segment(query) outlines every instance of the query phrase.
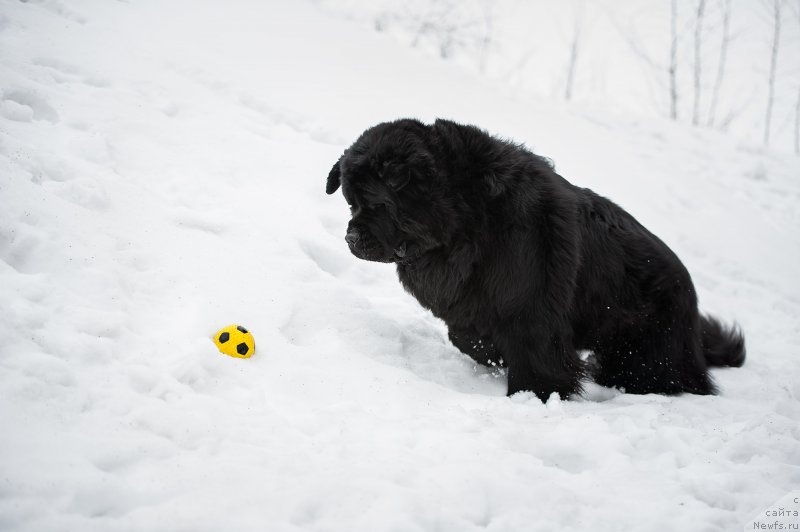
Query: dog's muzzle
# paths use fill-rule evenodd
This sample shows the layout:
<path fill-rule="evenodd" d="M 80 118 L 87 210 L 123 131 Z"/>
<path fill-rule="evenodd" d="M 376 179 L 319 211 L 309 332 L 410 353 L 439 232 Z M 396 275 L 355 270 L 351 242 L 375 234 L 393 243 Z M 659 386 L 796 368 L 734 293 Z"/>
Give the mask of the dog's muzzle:
<path fill-rule="evenodd" d="M 364 260 L 379 262 L 392 262 L 396 259 L 394 255 L 386 256 L 386 251 L 380 243 L 369 232 L 361 231 L 354 227 L 350 227 L 345 235 L 345 239 L 353 255 Z"/>

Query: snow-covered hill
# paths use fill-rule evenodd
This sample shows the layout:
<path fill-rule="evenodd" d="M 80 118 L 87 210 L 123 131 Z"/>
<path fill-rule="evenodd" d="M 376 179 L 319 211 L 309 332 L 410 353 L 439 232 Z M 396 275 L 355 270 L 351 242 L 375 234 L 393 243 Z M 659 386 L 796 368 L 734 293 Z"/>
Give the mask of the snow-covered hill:
<path fill-rule="evenodd" d="M 800 285 L 796 271 L 800 256 L 800 161 L 795 157 L 746 147 L 714 132 L 528 98 L 303 2 L 0 1 L 0 501 L 0 529 L 20 531 L 103 530 L 732 530 L 800 483 Z M 402 116 L 453 118 L 523 142 L 554 160 L 560 173 L 619 202 L 675 249 L 693 273 L 703 309 L 743 325 L 750 355 L 743 369 L 715 371 L 720 397 L 632 396 L 593 386 L 585 398 L 545 404 L 526 394 L 505 398 L 503 376 L 475 366 L 448 343 L 443 326 L 403 292 L 390 266 L 357 261 L 342 242 L 348 214 L 343 198 L 324 195 L 324 177 L 344 147 L 368 125 Z M 254 332 L 258 353 L 248 361 L 224 357 L 209 339 L 216 329 L 237 321 Z"/>
<path fill-rule="evenodd" d="M 669 117 L 673 95 L 677 121 L 724 130 L 745 143 L 763 145 L 773 49 L 776 53 L 770 110 L 769 144 L 773 149 L 800 153 L 796 133 L 800 96 L 800 3 L 778 0 L 494 0 L 312 0 L 329 12 L 356 21 L 366 28 L 384 33 L 427 54 L 444 58 L 505 85 L 523 100 L 546 98 L 571 101 L 576 105 L 650 117 Z M 670 81 L 670 57 L 674 51 L 674 87 Z M 777 40 L 774 9 L 779 8 Z"/>

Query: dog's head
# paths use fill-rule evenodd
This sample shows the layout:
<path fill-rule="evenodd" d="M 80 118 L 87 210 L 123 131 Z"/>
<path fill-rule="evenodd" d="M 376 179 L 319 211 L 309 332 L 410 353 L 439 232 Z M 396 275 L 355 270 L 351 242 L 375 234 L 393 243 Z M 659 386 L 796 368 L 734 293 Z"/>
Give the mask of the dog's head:
<path fill-rule="evenodd" d="M 370 261 L 408 263 L 430 250 L 441 246 L 446 238 L 447 223 L 442 221 L 442 186 L 441 171 L 437 166 L 431 143 L 431 127 L 416 120 L 405 119 L 378 125 L 364 132 L 333 166 L 328 176 L 326 192 L 332 194 L 341 188 L 352 214 L 345 238 L 352 252 L 356 257 Z"/>

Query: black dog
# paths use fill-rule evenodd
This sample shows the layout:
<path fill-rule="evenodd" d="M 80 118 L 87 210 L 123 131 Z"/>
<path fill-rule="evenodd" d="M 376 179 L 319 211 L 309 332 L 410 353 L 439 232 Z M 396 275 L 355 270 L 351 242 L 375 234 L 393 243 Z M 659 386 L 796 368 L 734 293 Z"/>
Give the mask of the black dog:
<path fill-rule="evenodd" d="M 715 393 L 706 366 L 740 366 L 745 358 L 744 339 L 738 330 L 724 327 L 712 318 L 700 316 L 691 276 L 674 253 L 623 209 L 588 189 L 575 187 L 555 172 L 550 162 L 515 144 L 500 140 L 475 127 L 438 120 L 431 126 L 409 119 L 380 124 L 365 131 L 334 165 L 326 181 L 328 195 L 341 188 L 353 214 L 345 238 L 353 254 L 365 260 L 396 263 L 402 285 L 447 325 L 452 344 L 482 364 L 499 364 L 508 367 L 508 394 L 529 390 L 545 401 L 553 391 L 564 397 L 581 391 L 580 381 L 588 372 L 576 351 L 591 350 L 595 356 L 594 379 L 601 385 L 619 387 L 630 393 Z"/>

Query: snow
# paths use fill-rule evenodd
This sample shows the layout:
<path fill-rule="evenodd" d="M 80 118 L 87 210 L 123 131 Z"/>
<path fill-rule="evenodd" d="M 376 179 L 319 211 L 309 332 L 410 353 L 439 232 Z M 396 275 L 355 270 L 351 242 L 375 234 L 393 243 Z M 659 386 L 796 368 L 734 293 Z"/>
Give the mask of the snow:
<path fill-rule="evenodd" d="M 530 97 L 304 2 L 118 2 L 1 1 L 0 6 L 0 296 L 0 529 L 17 531 L 120 530 L 705 530 L 734 530 L 800 484 L 800 370 L 796 361 L 800 332 L 800 238 L 800 158 L 746 144 L 714 131 Z M 340 153 L 367 125 L 402 116 L 453 118 L 523 142 L 553 159 L 563 175 L 619 202 L 677 251 L 693 274 L 703 309 L 744 327 L 750 356 L 743 368 L 713 371 L 722 393 L 714 397 L 633 396 L 591 385 L 585 397 L 543 404 L 528 393 L 506 398 L 504 375 L 475 365 L 448 343 L 445 327 L 402 291 L 391 266 L 357 261 L 342 242 L 348 214 L 343 198 L 324 195 L 325 175 Z M 253 332 L 257 348 L 254 357 L 243 361 L 219 354 L 209 336 L 228 323 L 241 323 Z"/>

